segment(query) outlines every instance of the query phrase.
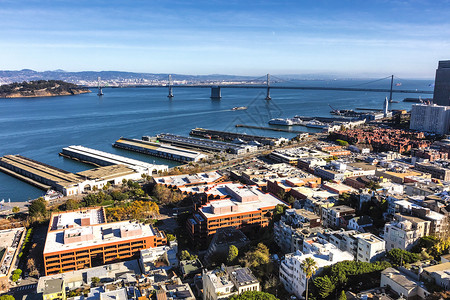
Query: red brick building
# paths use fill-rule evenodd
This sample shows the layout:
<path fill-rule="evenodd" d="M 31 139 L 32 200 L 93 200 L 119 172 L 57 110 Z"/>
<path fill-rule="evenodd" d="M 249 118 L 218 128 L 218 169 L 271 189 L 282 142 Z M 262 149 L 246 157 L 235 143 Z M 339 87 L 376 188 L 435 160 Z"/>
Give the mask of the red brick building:
<path fill-rule="evenodd" d="M 139 256 L 139 250 L 160 246 L 167 244 L 167 239 L 164 233 L 153 227 L 152 225 L 129 221 L 107 223 L 104 209 L 100 207 L 94 208 L 84 208 L 72 211 L 53 213 L 50 219 L 43 255 L 44 261 L 45 275 L 48 275 L 78 270 L 116 262 Z"/>

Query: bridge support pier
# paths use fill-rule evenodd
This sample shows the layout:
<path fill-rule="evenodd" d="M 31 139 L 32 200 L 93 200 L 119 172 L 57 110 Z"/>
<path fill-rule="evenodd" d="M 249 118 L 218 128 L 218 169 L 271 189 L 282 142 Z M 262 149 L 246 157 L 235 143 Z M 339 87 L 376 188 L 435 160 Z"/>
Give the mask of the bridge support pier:
<path fill-rule="evenodd" d="M 211 87 L 211 97 L 209 98 L 216 100 L 220 100 L 221 98 L 221 88 L 219 87 Z"/>
<path fill-rule="evenodd" d="M 271 100 L 270 92 L 270 88 L 268 86 L 265 100 Z"/>

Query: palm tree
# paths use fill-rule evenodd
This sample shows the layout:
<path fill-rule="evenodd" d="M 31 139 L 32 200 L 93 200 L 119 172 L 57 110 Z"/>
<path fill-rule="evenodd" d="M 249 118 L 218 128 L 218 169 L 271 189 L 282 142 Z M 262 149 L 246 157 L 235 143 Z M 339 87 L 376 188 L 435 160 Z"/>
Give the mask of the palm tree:
<path fill-rule="evenodd" d="M 305 273 L 307 281 L 306 286 L 306 300 L 308 299 L 308 286 L 309 280 L 315 273 L 317 269 L 318 268 L 317 263 L 313 258 L 309 257 L 302 261 L 300 266 L 301 266 L 303 273 Z"/>

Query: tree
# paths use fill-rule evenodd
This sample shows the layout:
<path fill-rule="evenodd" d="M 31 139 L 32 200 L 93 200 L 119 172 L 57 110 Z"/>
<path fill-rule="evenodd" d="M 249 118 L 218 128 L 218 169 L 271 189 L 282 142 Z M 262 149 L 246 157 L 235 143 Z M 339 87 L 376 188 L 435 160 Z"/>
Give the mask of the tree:
<path fill-rule="evenodd" d="M 420 258 L 419 254 L 409 252 L 398 248 L 395 248 L 387 252 L 387 257 L 396 265 L 403 266 L 406 262 L 406 264 L 413 263 L 419 260 Z"/>
<path fill-rule="evenodd" d="M 19 279 L 22 273 L 22 270 L 21 269 L 17 269 L 13 271 L 12 276 L 12 281 L 17 282 Z"/>
<path fill-rule="evenodd" d="M 307 280 L 306 287 L 306 300 L 308 299 L 308 288 L 309 280 L 315 273 L 318 267 L 317 264 L 317 262 L 313 259 L 309 257 L 306 258 L 306 259 L 302 261 L 300 266 L 305 274 Z"/>
<path fill-rule="evenodd" d="M 0 295 L 0 300 L 15 300 L 15 298 L 13 296 L 9 295 L 2 295 L 1 297 Z"/>
<path fill-rule="evenodd" d="M 41 197 L 39 197 L 39 198 L 33 201 L 29 207 L 29 213 L 30 217 L 35 217 L 37 218 L 41 217 L 45 217 L 46 215 L 47 210 L 46 209 L 47 202 Z"/>
<path fill-rule="evenodd" d="M 197 255 L 194 255 L 190 254 L 188 250 L 182 250 L 180 258 L 180 260 L 196 260 L 198 258 Z"/>
<path fill-rule="evenodd" d="M 332 281 L 329 276 L 325 275 L 326 276 L 318 277 L 313 281 L 314 285 L 318 291 L 319 296 L 322 298 L 326 298 L 333 292 L 335 288 L 335 284 Z"/>
<path fill-rule="evenodd" d="M 176 237 L 172 234 L 168 234 L 166 235 L 167 237 L 168 242 L 175 241 L 176 239 Z"/>
<path fill-rule="evenodd" d="M 342 290 L 340 296 L 339 295 L 339 300 L 347 300 L 347 298 L 346 294 L 344 290 Z"/>
<path fill-rule="evenodd" d="M 94 286 L 98 286 L 99 282 L 100 282 L 100 278 L 98 277 L 93 277 L 92 276 L 91 281 Z"/>
<path fill-rule="evenodd" d="M 238 254 L 238 248 L 236 246 L 232 245 L 230 245 L 228 253 L 227 261 L 229 264 L 233 263 L 233 261 L 237 258 Z"/>
<path fill-rule="evenodd" d="M 14 213 L 18 213 L 20 210 L 21 209 L 17 206 L 16 206 L 12 208 L 12 212 Z"/>
<path fill-rule="evenodd" d="M 230 298 L 230 300 L 280 300 L 273 295 L 268 293 L 257 291 L 247 291 L 239 295 L 235 295 Z"/>
<path fill-rule="evenodd" d="M 29 258 L 27 261 L 27 269 L 31 272 L 35 270 L 36 269 L 35 262 L 33 258 Z"/>
<path fill-rule="evenodd" d="M 79 208 L 79 204 L 78 201 L 72 199 L 68 199 L 65 204 L 65 209 L 68 210 L 75 210 Z"/>

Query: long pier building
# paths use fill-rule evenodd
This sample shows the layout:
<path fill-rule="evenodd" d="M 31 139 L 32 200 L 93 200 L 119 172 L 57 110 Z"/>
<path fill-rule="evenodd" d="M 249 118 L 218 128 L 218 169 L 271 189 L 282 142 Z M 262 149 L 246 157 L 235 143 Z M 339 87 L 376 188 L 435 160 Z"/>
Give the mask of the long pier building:
<path fill-rule="evenodd" d="M 196 162 L 208 157 L 205 154 L 195 151 L 189 149 L 185 149 L 166 144 L 159 143 L 134 139 L 125 138 L 121 137 L 120 139 L 116 141 L 113 145 L 115 147 L 147 154 L 154 156 L 176 161 L 185 162 Z"/>
<path fill-rule="evenodd" d="M 160 246 L 167 244 L 167 238 L 164 233 L 151 225 L 137 222 L 125 221 L 107 223 L 104 207 L 96 207 L 94 208 L 82 208 L 78 210 L 53 213 L 51 216 L 43 253 L 44 259 L 45 276 L 49 275 L 89 268 L 138 257 L 140 250 Z"/>
<path fill-rule="evenodd" d="M 204 151 L 223 152 L 235 154 L 244 154 L 249 152 L 253 152 L 257 150 L 257 146 L 247 145 L 243 145 L 218 141 L 207 139 L 203 139 L 191 137 L 186 137 L 177 135 L 169 134 L 161 134 L 157 136 L 158 141 L 169 144 L 182 147 L 199 149 Z"/>
<path fill-rule="evenodd" d="M 18 155 L 7 155 L 0 158 L 0 171 L 36 186 L 44 190 L 52 188 L 62 193 L 67 196 L 79 194 L 87 191 L 91 191 L 95 187 L 99 189 L 108 184 L 121 184 L 123 179 L 127 179 L 137 180 L 141 178 L 141 173 L 134 170 L 124 165 L 113 165 L 95 168 L 77 173 L 73 173 Z"/>
<path fill-rule="evenodd" d="M 270 145 L 277 146 L 283 142 L 288 142 L 288 139 L 284 138 L 267 137 L 263 136 L 251 135 L 241 133 L 233 132 L 229 132 L 200 128 L 196 128 L 191 130 L 190 135 L 205 138 L 209 138 L 226 141 L 233 141 L 237 139 L 248 142 L 256 142 L 262 145 Z"/>
<path fill-rule="evenodd" d="M 68 147 L 63 148 L 60 155 L 70 158 L 93 164 L 97 166 L 124 165 L 138 172 L 142 173 L 146 173 L 149 175 L 156 174 L 160 172 L 168 171 L 168 165 L 160 165 L 152 164 L 137 160 L 113 154 L 89 148 L 82 146 L 77 146 L 73 145 Z"/>

